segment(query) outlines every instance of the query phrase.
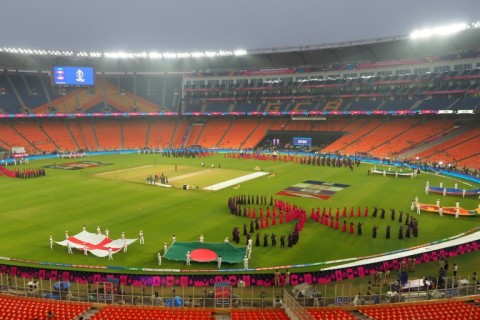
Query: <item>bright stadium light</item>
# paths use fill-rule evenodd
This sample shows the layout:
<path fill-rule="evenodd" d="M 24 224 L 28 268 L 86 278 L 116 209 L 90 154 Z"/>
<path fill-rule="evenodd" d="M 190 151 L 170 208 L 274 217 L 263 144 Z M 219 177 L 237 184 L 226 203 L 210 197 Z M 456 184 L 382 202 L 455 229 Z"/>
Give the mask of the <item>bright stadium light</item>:
<path fill-rule="evenodd" d="M 162 58 L 162 54 L 158 52 L 150 52 L 148 55 L 149 58 L 154 59 Z"/>
<path fill-rule="evenodd" d="M 242 49 L 238 50 L 236 50 L 233 52 L 235 56 L 242 56 L 247 55 L 247 51 Z"/>
<path fill-rule="evenodd" d="M 191 56 L 195 58 L 205 57 L 205 53 L 203 52 L 193 52 L 192 51 Z"/>
<path fill-rule="evenodd" d="M 138 52 L 126 52 L 122 51 L 112 52 L 92 52 L 80 51 L 76 52 L 72 51 L 47 50 L 16 48 L 4 47 L 0 48 L 0 52 L 19 54 L 62 56 L 69 56 L 84 57 L 97 58 L 126 59 L 148 58 L 153 59 L 199 58 L 210 57 L 241 56 L 249 54 L 246 50 L 240 49 L 232 51 L 228 50 L 212 51 L 175 52 L 165 52 L 161 53 L 156 51 L 148 52 L 144 51 Z"/>
<path fill-rule="evenodd" d="M 452 34 L 468 29 L 470 27 L 465 23 L 456 23 L 458 24 L 454 24 L 432 28 L 427 28 L 415 31 L 410 34 L 410 38 L 415 39 L 426 38 L 434 36 L 444 36 Z"/>
<path fill-rule="evenodd" d="M 189 58 L 191 57 L 190 53 L 186 52 L 182 52 L 184 53 L 177 53 L 177 57 L 180 58 Z"/>
<path fill-rule="evenodd" d="M 166 52 L 162 54 L 162 57 L 168 59 L 173 59 L 177 58 L 177 54 L 176 53 L 172 53 Z"/>
<path fill-rule="evenodd" d="M 103 54 L 100 52 L 90 52 L 88 53 L 89 57 L 95 57 L 99 58 L 97 57 L 102 57 Z"/>

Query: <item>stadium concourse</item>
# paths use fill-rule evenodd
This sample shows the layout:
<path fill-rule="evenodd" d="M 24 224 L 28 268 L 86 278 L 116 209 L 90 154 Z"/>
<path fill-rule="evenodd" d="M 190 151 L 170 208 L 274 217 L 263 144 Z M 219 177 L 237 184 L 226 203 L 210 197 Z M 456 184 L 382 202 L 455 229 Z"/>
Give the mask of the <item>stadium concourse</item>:
<path fill-rule="evenodd" d="M 222 152 L 235 156 L 275 155 L 275 160 L 290 161 L 290 154 L 301 164 L 349 160 L 368 161 L 373 164 L 407 166 L 406 172 L 370 171 L 372 175 L 383 175 L 387 178 L 414 178 L 414 171 L 419 169 L 478 184 L 480 165 L 480 96 L 480 31 L 476 26 L 446 38 L 411 39 L 400 37 L 355 42 L 339 45 L 254 51 L 241 56 L 226 56 L 216 60 L 204 57 L 156 60 L 143 57 L 113 61 L 101 55 L 56 54 L 0 49 L 0 122 L 1 180 L 25 175 L 14 168 L 35 159 L 73 158 L 93 154 L 146 153 Z M 424 281 L 407 303 L 378 307 L 369 304 L 401 302 L 402 291 L 380 295 L 370 293 L 367 298 L 336 291 L 334 297 L 295 297 L 274 285 L 267 299 L 263 290 L 272 286 L 273 275 L 260 273 L 264 265 L 244 275 L 218 273 L 194 274 L 173 269 L 161 275 L 140 275 L 137 270 L 113 278 L 106 269 L 77 273 L 73 264 L 62 264 L 58 271 L 48 267 L 57 266 L 55 262 L 40 263 L 14 258 L 1 265 L 1 318 L 16 320 L 45 317 L 52 310 L 60 320 L 81 317 L 94 320 L 127 319 L 209 319 L 222 316 L 218 310 L 227 307 L 226 317 L 236 320 L 290 319 L 479 319 L 478 281 L 474 273 L 466 279 L 446 278 L 444 285 L 432 288 Z M 380 270 L 401 270 L 411 256 L 420 264 L 479 251 L 480 237 L 476 227 L 457 236 L 397 252 L 333 261 L 334 266 L 317 271 L 281 275 L 281 283 L 290 285 L 319 284 L 374 275 Z M 125 248 L 136 239 L 112 239 L 85 231 L 57 243 L 103 257 Z M 181 260 L 200 246 L 196 243 L 180 242 L 169 249 L 165 258 Z M 210 250 L 220 252 L 225 261 L 239 261 L 245 254 L 244 247 L 235 252 L 224 243 Z M 261 172 L 206 187 L 210 191 L 236 186 L 247 179 L 270 173 Z M 307 180 L 284 190 L 291 195 L 309 184 L 312 190 L 323 182 Z M 201 287 L 202 304 L 198 305 L 185 291 Z M 460 190 L 456 187 L 427 190 L 460 197 Z M 76 291 L 50 282 L 76 279 Z M 440 206 L 419 203 L 418 210 L 439 212 Z M 195 257 L 198 261 L 217 259 L 209 250 Z M 86 161 L 63 168 L 73 170 L 94 165 Z M 468 208 L 466 219 L 477 219 L 478 208 Z M 461 190 L 462 196 L 478 195 L 478 186 L 468 192 Z M 245 299 L 233 292 L 243 292 L 245 286 L 252 294 Z M 434 299 L 440 301 L 412 303 L 414 299 Z M 155 292 L 153 287 L 167 288 L 168 292 Z M 338 190 L 349 185 L 334 184 Z M 129 284 L 130 294 L 121 288 Z M 34 277 L 43 280 L 39 287 Z M 208 293 L 206 283 L 215 291 Z M 136 284 L 143 289 L 134 293 Z M 70 303 L 74 296 L 81 302 Z"/>

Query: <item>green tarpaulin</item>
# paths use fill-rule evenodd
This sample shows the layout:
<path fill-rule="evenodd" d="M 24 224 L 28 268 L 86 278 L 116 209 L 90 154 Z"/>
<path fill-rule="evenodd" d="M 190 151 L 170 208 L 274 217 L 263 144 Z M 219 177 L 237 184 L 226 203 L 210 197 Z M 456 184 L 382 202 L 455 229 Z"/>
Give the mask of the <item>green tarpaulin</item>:
<path fill-rule="evenodd" d="M 163 257 L 170 260 L 185 261 L 187 252 L 190 252 L 191 256 L 191 261 L 208 262 L 216 261 L 218 256 L 222 256 L 222 262 L 229 263 L 238 263 L 243 261 L 247 251 L 246 246 L 237 247 L 229 243 L 219 243 L 197 242 L 177 242 L 170 246 L 167 250 Z"/>

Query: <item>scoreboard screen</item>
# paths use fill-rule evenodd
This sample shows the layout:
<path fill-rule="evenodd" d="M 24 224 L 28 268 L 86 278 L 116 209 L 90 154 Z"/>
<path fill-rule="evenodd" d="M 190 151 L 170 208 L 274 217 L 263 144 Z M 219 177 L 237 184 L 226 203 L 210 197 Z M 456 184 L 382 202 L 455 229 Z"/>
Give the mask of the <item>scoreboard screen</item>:
<path fill-rule="evenodd" d="M 312 146 L 312 138 L 300 137 L 293 137 L 293 145 L 296 146 Z"/>
<path fill-rule="evenodd" d="M 95 75 L 93 67 L 85 66 L 54 66 L 52 76 L 53 80 L 53 84 L 59 86 L 94 86 Z"/>

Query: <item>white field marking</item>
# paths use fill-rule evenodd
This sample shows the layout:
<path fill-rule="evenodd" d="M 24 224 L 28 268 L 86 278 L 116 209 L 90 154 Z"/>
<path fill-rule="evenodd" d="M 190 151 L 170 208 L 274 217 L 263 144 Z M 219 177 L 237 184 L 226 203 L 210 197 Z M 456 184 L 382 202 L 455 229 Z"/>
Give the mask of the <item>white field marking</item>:
<path fill-rule="evenodd" d="M 469 186 L 473 188 L 477 188 L 476 185 L 472 184 L 467 181 L 461 180 L 455 177 L 453 177 L 445 175 L 438 173 L 426 172 L 422 171 L 422 173 L 426 173 L 432 175 L 432 176 L 443 177 L 443 178 L 452 180 L 458 183 L 462 183 Z"/>
<path fill-rule="evenodd" d="M 119 170 L 106 172 L 102 173 L 96 174 L 97 176 L 109 174 L 122 172 L 131 171 L 144 168 L 152 167 L 154 165 L 144 165 L 146 166 L 137 167 L 126 169 Z"/>
<path fill-rule="evenodd" d="M 215 191 L 220 190 L 224 188 L 229 187 L 236 184 L 250 180 L 263 176 L 270 174 L 270 172 L 256 172 L 236 178 L 232 179 L 213 185 L 203 188 L 204 190 L 208 190 Z"/>

